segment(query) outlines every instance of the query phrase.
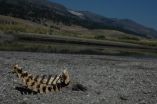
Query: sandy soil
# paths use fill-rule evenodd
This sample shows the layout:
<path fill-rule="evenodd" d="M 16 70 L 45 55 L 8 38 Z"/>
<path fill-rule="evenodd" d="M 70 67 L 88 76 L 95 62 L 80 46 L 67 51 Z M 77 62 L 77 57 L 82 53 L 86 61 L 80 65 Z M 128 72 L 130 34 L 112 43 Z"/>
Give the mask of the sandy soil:
<path fill-rule="evenodd" d="M 85 55 L 56 54 L 41 53 L 21 52 L 0 52 L 0 104 L 157 104 L 157 59 L 149 58 L 135 58 L 131 57 L 109 56 Z M 72 82 L 68 88 L 63 88 L 61 92 L 44 94 L 23 94 L 15 88 L 21 87 L 20 82 L 14 75 L 8 73 L 11 69 L 11 65 L 16 63 L 22 66 L 25 70 L 30 72 L 34 74 L 51 74 L 55 75 L 56 73 L 60 73 L 64 68 L 68 69 L 70 73 Z M 79 83 L 87 87 L 87 91 L 72 91 L 71 85 L 74 83 Z"/>

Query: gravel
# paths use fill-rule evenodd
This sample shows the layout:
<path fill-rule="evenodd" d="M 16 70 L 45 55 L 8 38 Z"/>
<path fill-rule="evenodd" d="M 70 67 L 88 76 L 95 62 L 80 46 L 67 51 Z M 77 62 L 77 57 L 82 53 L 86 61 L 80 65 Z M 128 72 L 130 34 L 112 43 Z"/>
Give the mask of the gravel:
<path fill-rule="evenodd" d="M 1 51 L 0 54 L 0 104 L 157 104 L 157 59 L 153 58 L 142 58 L 113 56 L 109 56 L 87 55 L 60 54 L 39 53 L 23 52 L 11 52 Z M 17 78 L 13 75 L 8 73 L 11 69 L 11 65 L 15 64 L 16 62 L 27 71 L 31 73 L 40 75 L 45 74 L 50 74 L 55 75 L 56 73 L 60 73 L 63 69 L 67 68 L 70 73 L 71 79 L 71 83 L 69 87 L 61 89 L 63 90 L 57 93 L 39 94 L 25 94 L 20 92 L 17 88 L 22 86 Z M 79 90 L 72 90 L 72 84 L 78 84 L 81 86 L 83 85 L 87 90 L 83 91 Z"/>

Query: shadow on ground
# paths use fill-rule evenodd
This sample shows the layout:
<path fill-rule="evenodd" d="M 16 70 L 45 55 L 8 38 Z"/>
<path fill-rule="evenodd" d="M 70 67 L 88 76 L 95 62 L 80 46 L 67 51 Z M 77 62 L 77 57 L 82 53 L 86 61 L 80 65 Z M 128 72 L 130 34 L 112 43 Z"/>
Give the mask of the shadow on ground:
<path fill-rule="evenodd" d="M 38 93 L 29 89 L 24 86 L 21 87 L 15 87 L 16 91 L 17 89 L 22 95 L 26 94 L 25 95 L 31 94 L 32 95 L 33 94 L 34 95 Z"/>

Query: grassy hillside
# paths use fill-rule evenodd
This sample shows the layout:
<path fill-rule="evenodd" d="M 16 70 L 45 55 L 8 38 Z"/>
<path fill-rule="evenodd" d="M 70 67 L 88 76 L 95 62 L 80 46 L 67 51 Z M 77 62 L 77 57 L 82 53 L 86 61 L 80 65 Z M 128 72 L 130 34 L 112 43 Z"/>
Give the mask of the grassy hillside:
<path fill-rule="evenodd" d="M 14 33 L 20 32 L 33 33 L 39 33 L 43 34 L 42 33 L 44 34 L 48 32 L 48 28 L 44 26 L 28 21 L 20 19 L 14 18 L 15 17 L 4 16 L 0 15 L 0 31 Z"/>
<path fill-rule="evenodd" d="M 67 26 L 78 25 L 76 26 L 81 26 L 85 28 L 92 29 L 102 29 L 115 30 L 127 33 L 132 34 L 143 37 L 150 38 L 157 38 L 157 31 L 153 29 L 149 28 L 146 27 L 131 20 L 127 19 L 118 19 L 108 18 L 91 12 L 85 11 L 77 11 L 70 10 L 62 5 L 60 4 L 58 4 L 48 0 L 0 0 L 0 14 L 2 15 L 11 16 L 34 22 L 40 24 L 48 25 L 52 25 L 54 24 L 50 24 L 49 21 L 52 21 L 57 24 L 63 24 Z M 75 14 L 74 12 L 81 14 L 81 17 Z"/>

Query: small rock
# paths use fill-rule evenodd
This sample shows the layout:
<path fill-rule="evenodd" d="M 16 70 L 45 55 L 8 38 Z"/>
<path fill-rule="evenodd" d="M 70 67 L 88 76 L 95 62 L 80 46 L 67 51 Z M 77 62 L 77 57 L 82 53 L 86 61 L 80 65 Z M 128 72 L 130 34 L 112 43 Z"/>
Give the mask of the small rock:
<path fill-rule="evenodd" d="M 95 91 L 96 94 L 99 95 L 101 94 L 101 91 Z"/>
<path fill-rule="evenodd" d="M 27 104 L 27 102 L 23 101 L 23 102 L 18 103 L 20 104 Z"/>
<path fill-rule="evenodd" d="M 126 96 L 120 96 L 119 98 L 122 100 L 128 100 L 128 97 Z"/>
<path fill-rule="evenodd" d="M 143 94 L 148 94 L 152 93 L 152 91 L 143 91 Z"/>
<path fill-rule="evenodd" d="M 28 100 L 28 98 L 23 98 L 23 102 L 24 101 Z"/>

